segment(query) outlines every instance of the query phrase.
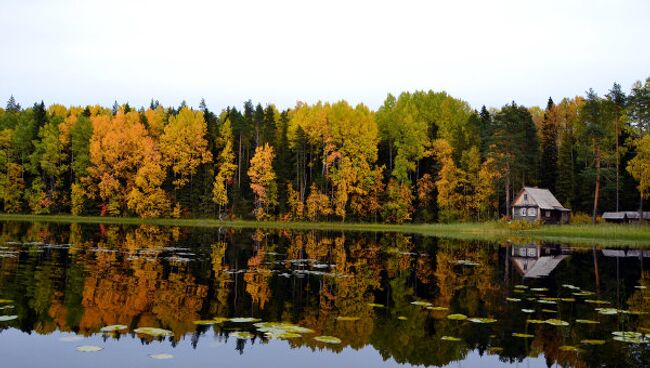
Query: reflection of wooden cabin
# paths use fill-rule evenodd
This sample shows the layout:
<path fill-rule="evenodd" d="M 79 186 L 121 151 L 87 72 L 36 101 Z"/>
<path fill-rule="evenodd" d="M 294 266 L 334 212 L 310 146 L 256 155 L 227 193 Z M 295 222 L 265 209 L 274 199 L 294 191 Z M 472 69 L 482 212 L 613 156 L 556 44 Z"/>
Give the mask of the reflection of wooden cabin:
<path fill-rule="evenodd" d="M 630 250 L 616 249 L 603 249 L 602 252 L 605 257 L 631 257 L 635 258 L 644 257 L 650 257 L 650 250 L 628 249 Z"/>
<path fill-rule="evenodd" d="M 602 217 L 606 222 L 617 223 L 638 223 L 640 217 L 638 211 L 621 211 L 617 212 L 604 212 Z M 650 212 L 646 211 L 642 213 L 642 215 L 644 221 L 650 220 Z"/>
<path fill-rule="evenodd" d="M 544 223 L 559 224 L 566 224 L 569 220 L 570 210 L 563 207 L 560 203 L 548 189 L 528 187 L 524 187 L 517 196 L 512 206 L 512 216 L 514 220 L 540 221 Z"/>
<path fill-rule="evenodd" d="M 532 245 L 513 246 L 511 250 L 511 260 L 518 271 L 524 278 L 537 278 L 549 276 L 552 271 L 568 256 L 563 254 L 564 250 L 559 250 L 556 248 L 543 247 L 539 245 L 531 244 Z"/>

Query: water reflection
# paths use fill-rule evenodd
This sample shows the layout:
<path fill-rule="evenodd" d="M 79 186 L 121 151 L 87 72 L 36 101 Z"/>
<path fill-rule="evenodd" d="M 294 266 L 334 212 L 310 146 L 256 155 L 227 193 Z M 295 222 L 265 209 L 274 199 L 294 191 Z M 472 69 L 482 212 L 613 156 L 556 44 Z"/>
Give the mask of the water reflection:
<path fill-rule="evenodd" d="M 100 336 L 101 327 L 120 323 L 128 326 L 128 334 L 104 335 L 103 341 L 123 340 L 147 344 L 164 342 L 176 354 L 194 354 L 179 347 L 189 344 L 197 351 L 215 342 L 233 344 L 241 355 L 257 345 L 271 342 L 251 324 L 226 322 L 210 325 L 196 325 L 195 321 L 223 317 L 254 317 L 266 321 L 282 321 L 313 329 L 315 333 L 280 341 L 285 348 L 330 351 L 352 356 L 372 347 L 384 360 L 413 365 L 442 366 L 459 361 L 498 359 L 503 364 L 525 361 L 574 366 L 642 366 L 650 361 L 650 344 L 630 344 L 612 340 L 611 331 L 635 331 L 650 334 L 650 275 L 644 266 L 650 252 L 633 249 L 570 248 L 555 244 L 501 244 L 428 238 L 391 233 L 381 234 L 181 228 L 142 226 L 28 224 L 5 222 L 0 237 L 0 300 L 0 316 L 16 315 L 18 319 L 0 322 L 0 342 L 14 330 L 41 335 L 68 333 L 89 337 Z M 133 333 L 137 327 L 158 327 L 173 331 L 173 337 L 159 338 Z M 450 313 L 496 319 L 497 323 L 479 324 L 446 318 Z M 319 334 L 341 338 L 341 344 L 328 344 L 312 339 Z M 570 322 L 568 327 L 530 323 L 550 319 Z M 255 335 L 249 339 L 235 339 L 231 333 L 244 330 Z M 581 340 L 606 340 L 604 345 L 585 345 Z M 281 356 L 273 359 L 287 367 L 295 364 Z M 613 314 L 601 314 L 595 308 L 610 308 Z M 600 323 L 576 324 L 577 318 Z M 514 337 L 512 333 L 531 335 L 527 338 Z M 355 317 L 359 320 L 345 320 L 337 317 Z"/>

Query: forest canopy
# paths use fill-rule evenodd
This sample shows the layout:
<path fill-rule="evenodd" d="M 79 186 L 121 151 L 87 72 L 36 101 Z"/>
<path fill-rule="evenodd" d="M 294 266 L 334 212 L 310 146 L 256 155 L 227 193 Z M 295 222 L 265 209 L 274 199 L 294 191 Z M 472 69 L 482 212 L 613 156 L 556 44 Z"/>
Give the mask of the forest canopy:
<path fill-rule="evenodd" d="M 275 105 L 245 102 L 242 108 L 228 107 L 219 112 L 210 111 L 203 100 L 197 110 L 185 105 L 165 107 L 153 100 L 147 108 L 115 103 L 113 107 L 45 105 L 43 101 L 25 109 L 11 96 L 0 114 L 0 209 L 6 213 L 58 214 L 155 217 L 199 217 L 275 219 L 281 220 L 418 222 L 485 221 L 506 215 L 515 195 L 524 186 L 538 186 L 550 189 L 565 207 L 596 216 L 604 211 L 639 210 L 650 193 L 650 78 L 635 83 L 627 93 L 616 82 L 603 97 L 590 89 L 582 96 L 568 97 L 556 102 L 549 98 L 546 107 L 526 107 L 513 102 L 498 108 L 473 109 L 468 103 L 444 92 L 418 91 L 388 96 L 376 112 L 362 104 L 354 106 L 345 101 L 308 103 L 299 102 L 292 109 L 279 110 Z"/>

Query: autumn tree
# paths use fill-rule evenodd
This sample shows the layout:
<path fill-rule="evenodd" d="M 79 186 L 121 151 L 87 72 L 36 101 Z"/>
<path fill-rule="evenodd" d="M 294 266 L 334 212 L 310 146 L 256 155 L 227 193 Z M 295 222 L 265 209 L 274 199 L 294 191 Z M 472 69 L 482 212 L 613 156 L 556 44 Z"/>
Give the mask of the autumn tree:
<path fill-rule="evenodd" d="M 272 165 L 275 154 L 273 149 L 270 145 L 266 144 L 263 146 L 257 147 L 254 155 L 250 162 L 248 173 L 250 180 L 251 189 L 255 195 L 255 207 L 254 211 L 256 219 L 260 220 L 269 216 L 269 208 L 277 204 L 277 190 L 276 177 Z"/>
<path fill-rule="evenodd" d="M 160 149 L 165 160 L 169 162 L 174 176 L 173 184 L 177 190 L 192 182 L 192 178 L 196 173 L 199 165 L 207 163 L 212 159 L 212 155 L 207 149 L 207 140 L 205 139 L 207 128 L 203 117 L 203 113 L 194 111 L 186 106 L 179 111 L 178 115 L 169 117 L 169 122 L 165 127 L 163 133 L 160 138 Z"/>
<path fill-rule="evenodd" d="M 228 205 L 228 188 L 232 183 L 237 167 L 234 163 L 235 158 L 233 150 L 233 138 L 230 120 L 227 118 L 221 127 L 218 141 L 218 145 L 222 147 L 217 161 L 218 171 L 215 177 L 212 193 L 214 202 L 221 207 Z"/>
<path fill-rule="evenodd" d="M 634 143 L 636 150 L 636 156 L 628 163 L 627 170 L 638 183 L 638 189 L 641 196 L 644 200 L 650 198 L 650 135 L 645 135 Z"/>

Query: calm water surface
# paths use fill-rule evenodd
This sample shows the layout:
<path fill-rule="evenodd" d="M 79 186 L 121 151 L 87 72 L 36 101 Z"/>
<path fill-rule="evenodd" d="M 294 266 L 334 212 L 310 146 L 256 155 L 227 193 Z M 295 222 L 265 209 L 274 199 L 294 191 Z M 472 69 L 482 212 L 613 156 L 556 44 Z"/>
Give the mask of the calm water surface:
<path fill-rule="evenodd" d="M 417 366 L 484 367 L 536 367 L 559 366 L 592 367 L 650 367 L 650 254 L 650 250 L 593 248 L 571 248 L 562 244 L 462 241 L 390 233 L 376 234 L 306 231 L 208 229 L 141 226 L 34 224 L 8 222 L 0 223 L 0 354 L 3 367 L 404 367 Z M 142 327 L 157 327 L 171 336 L 158 336 Z M 124 324 L 117 332 L 102 333 L 102 327 Z M 103 350 L 95 352 L 79 352 L 78 348 L 88 346 Z M 335 337 L 331 342 L 318 341 L 318 335 Z"/>

